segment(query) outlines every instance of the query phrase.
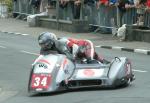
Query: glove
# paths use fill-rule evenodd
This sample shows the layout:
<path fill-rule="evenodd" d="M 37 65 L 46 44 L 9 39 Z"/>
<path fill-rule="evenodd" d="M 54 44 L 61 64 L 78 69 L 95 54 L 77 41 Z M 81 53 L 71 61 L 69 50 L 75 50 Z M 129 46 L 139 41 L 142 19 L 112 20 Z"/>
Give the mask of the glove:
<path fill-rule="evenodd" d="M 86 49 L 84 46 L 80 46 L 78 50 L 78 52 L 83 53 L 87 50 Z"/>
<path fill-rule="evenodd" d="M 74 58 L 76 58 L 79 48 L 79 46 L 75 44 L 73 44 L 72 49 L 72 53 Z"/>
<path fill-rule="evenodd" d="M 87 63 L 91 63 L 93 60 L 89 57 L 87 57 Z"/>

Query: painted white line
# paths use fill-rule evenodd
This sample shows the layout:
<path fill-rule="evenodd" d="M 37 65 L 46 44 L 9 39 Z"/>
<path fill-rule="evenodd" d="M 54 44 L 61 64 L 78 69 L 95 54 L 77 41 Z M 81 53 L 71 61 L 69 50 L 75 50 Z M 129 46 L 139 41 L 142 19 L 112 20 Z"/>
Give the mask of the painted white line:
<path fill-rule="evenodd" d="M 21 33 L 13 33 L 17 35 L 21 35 Z"/>
<path fill-rule="evenodd" d="M 3 31 L 0 32 L 7 33 L 9 32 Z"/>
<path fill-rule="evenodd" d="M 140 49 L 135 49 L 134 52 L 138 53 L 142 53 L 147 54 L 148 50 Z"/>
<path fill-rule="evenodd" d="M 28 35 L 30 34 L 21 34 L 24 36 Z"/>
<path fill-rule="evenodd" d="M 149 71 L 139 70 L 133 69 L 133 71 L 137 72 L 141 72 L 144 73 Z"/>
<path fill-rule="evenodd" d="M 125 47 L 113 46 L 109 46 L 113 48 L 111 49 L 120 50 Z M 96 45 L 98 46 L 94 46 L 97 47 L 102 47 L 102 45 Z"/>
<path fill-rule="evenodd" d="M 112 49 L 119 50 L 120 50 L 124 47 L 114 46 L 116 47 L 112 47 Z"/>
<path fill-rule="evenodd" d="M 1 46 L 0 47 L 1 48 L 5 48 L 7 47 Z"/>
<path fill-rule="evenodd" d="M 101 45 L 97 45 L 99 46 L 94 46 L 97 47 L 101 47 Z"/>
<path fill-rule="evenodd" d="M 23 51 L 20 52 L 33 55 L 39 56 L 40 54 L 30 52 L 26 51 L 21 50 Z"/>
<path fill-rule="evenodd" d="M 25 36 L 30 34 L 25 34 L 12 32 L 0 31 L 4 33 L 11 34 L 22 35 Z"/>

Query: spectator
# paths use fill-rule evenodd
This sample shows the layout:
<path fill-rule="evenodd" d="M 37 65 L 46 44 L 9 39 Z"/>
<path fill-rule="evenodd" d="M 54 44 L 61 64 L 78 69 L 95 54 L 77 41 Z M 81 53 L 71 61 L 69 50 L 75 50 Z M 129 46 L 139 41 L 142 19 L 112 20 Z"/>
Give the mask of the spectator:
<path fill-rule="evenodd" d="M 109 0 L 98 0 L 97 3 L 97 7 L 98 9 L 100 5 L 103 5 L 108 6 L 109 2 Z"/>
<path fill-rule="evenodd" d="M 58 5 L 62 8 L 66 8 L 68 4 L 68 0 L 60 0 L 60 5 Z"/>
<path fill-rule="evenodd" d="M 56 1 L 52 0 L 48 0 L 48 8 L 56 8 Z"/>
<path fill-rule="evenodd" d="M 109 0 L 109 5 L 115 5 L 117 2 L 117 0 Z"/>
<path fill-rule="evenodd" d="M 134 5 L 134 0 L 128 0 L 130 5 Z"/>
<path fill-rule="evenodd" d="M 109 1 L 107 0 L 99 0 L 99 3 L 106 6 L 107 4 L 108 6 Z"/>
<path fill-rule="evenodd" d="M 137 10 L 136 12 L 137 14 L 137 25 L 143 25 L 144 24 L 144 20 L 145 6 L 146 0 L 136 0 L 135 4 L 136 2 L 135 6 Z"/>
<path fill-rule="evenodd" d="M 130 9 L 131 8 L 135 8 L 135 4 L 134 1 L 136 0 L 129 0 Z"/>
<path fill-rule="evenodd" d="M 149 25 L 150 21 L 149 17 L 150 19 L 150 14 L 149 16 L 150 12 L 150 0 L 147 0 L 146 5 L 146 16 L 144 18 L 144 25 L 147 26 Z"/>
<path fill-rule="evenodd" d="M 86 19 L 91 23 L 95 22 L 92 20 L 94 15 L 95 18 L 94 13 L 95 12 L 91 12 L 96 10 L 94 10 L 95 8 L 95 0 L 84 0 L 84 11 L 83 9 L 85 18 Z"/>
<path fill-rule="evenodd" d="M 80 14 L 81 4 L 81 0 L 75 0 L 74 3 L 74 19 L 80 19 Z"/>
<path fill-rule="evenodd" d="M 46 10 L 48 6 L 48 0 L 41 0 L 40 7 L 40 13 L 45 12 L 46 12 Z"/>
<path fill-rule="evenodd" d="M 29 3 L 36 11 L 36 13 L 39 12 L 39 11 L 41 0 L 30 0 Z"/>
<path fill-rule="evenodd" d="M 150 11 L 150 0 L 147 0 L 146 5 L 146 9 L 149 13 Z"/>
<path fill-rule="evenodd" d="M 119 16 L 120 20 L 119 23 L 118 27 L 119 25 L 119 27 L 122 26 L 123 22 L 124 14 L 125 14 L 127 9 L 130 8 L 129 1 L 127 0 L 119 0 L 118 2 Z"/>
<path fill-rule="evenodd" d="M 72 0 L 74 1 L 70 1 L 71 6 L 72 8 L 73 18 L 76 19 L 80 19 L 80 14 L 81 4 L 81 0 Z"/>

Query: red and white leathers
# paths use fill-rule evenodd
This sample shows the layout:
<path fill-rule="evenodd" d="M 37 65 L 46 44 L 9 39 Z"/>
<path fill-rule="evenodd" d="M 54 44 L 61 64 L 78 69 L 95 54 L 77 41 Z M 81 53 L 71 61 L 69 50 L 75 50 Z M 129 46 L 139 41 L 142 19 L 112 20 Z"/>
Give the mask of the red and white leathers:
<path fill-rule="evenodd" d="M 76 54 L 77 58 L 79 57 L 80 58 L 81 57 L 82 59 L 82 56 L 87 58 L 91 60 L 95 59 L 101 62 L 103 62 L 103 58 L 98 55 L 95 51 L 95 49 L 93 43 L 89 40 L 79 39 L 67 38 L 67 46 L 70 48 L 72 48 L 72 53 L 75 54 Z M 78 46 L 79 47 L 84 47 L 84 49 L 83 53 L 77 51 Z M 75 53 L 76 52 L 78 53 Z"/>

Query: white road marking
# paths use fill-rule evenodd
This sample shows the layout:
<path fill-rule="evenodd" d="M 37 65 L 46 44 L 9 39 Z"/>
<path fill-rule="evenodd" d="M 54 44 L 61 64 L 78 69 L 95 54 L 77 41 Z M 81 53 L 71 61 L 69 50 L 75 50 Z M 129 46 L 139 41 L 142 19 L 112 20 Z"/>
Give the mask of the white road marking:
<path fill-rule="evenodd" d="M 112 47 L 112 49 L 120 50 L 124 47 L 114 46 L 116 47 Z"/>
<path fill-rule="evenodd" d="M 1 48 L 5 48 L 7 47 L 1 46 L 0 47 Z"/>
<path fill-rule="evenodd" d="M 139 53 L 147 54 L 148 50 L 142 49 L 135 49 L 134 52 Z"/>
<path fill-rule="evenodd" d="M 13 33 L 17 35 L 21 35 L 21 33 Z"/>
<path fill-rule="evenodd" d="M 30 34 L 21 34 L 24 36 L 28 35 Z"/>
<path fill-rule="evenodd" d="M 97 47 L 101 47 L 99 44 L 98 46 L 94 46 Z"/>
<path fill-rule="evenodd" d="M 144 73 L 149 71 L 139 70 L 133 69 L 133 71 L 138 72 Z"/>
<path fill-rule="evenodd" d="M 18 33 L 12 32 L 0 31 L 1 32 L 9 34 L 21 35 L 25 36 L 30 34 L 28 34 Z"/>
<path fill-rule="evenodd" d="M 30 52 L 26 51 L 21 50 L 23 51 L 20 52 L 33 55 L 39 56 L 40 54 Z"/>

